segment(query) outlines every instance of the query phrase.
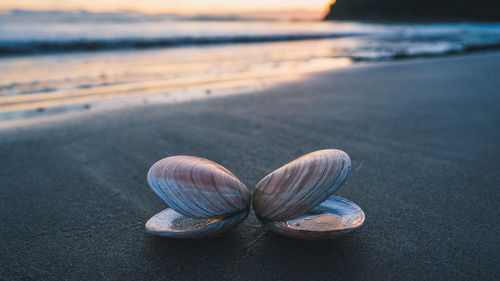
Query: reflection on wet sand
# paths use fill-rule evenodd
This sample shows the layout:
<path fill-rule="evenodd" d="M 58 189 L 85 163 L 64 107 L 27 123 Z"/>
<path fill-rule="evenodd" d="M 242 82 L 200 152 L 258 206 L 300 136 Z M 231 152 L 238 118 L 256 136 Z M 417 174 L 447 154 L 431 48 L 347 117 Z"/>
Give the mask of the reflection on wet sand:
<path fill-rule="evenodd" d="M 148 51 L 126 51 L 51 55 L 17 58 L 4 58 L 0 67 L 0 119 L 12 119 L 15 115 L 7 113 L 37 110 L 81 104 L 92 104 L 106 100 L 109 104 L 116 100 L 141 97 L 141 101 L 150 97 L 151 101 L 170 102 L 254 91 L 274 83 L 293 80 L 306 73 L 344 67 L 352 63 L 348 58 L 335 58 L 335 54 L 325 41 L 298 42 L 193 48 L 152 50 Z"/>

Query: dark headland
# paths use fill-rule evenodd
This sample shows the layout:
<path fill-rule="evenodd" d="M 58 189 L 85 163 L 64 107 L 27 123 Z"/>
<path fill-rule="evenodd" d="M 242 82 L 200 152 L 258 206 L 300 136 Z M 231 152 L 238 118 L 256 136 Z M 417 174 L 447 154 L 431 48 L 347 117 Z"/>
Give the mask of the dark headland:
<path fill-rule="evenodd" d="M 500 1 L 496 0 L 483 0 L 479 1 L 461 0 L 408 0 L 404 1 L 398 0 L 338 0 L 330 6 L 330 9 L 324 20 L 359 20 L 382 21 L 427 21 L 432 22 L 455 21 L 500 21 Z"/>

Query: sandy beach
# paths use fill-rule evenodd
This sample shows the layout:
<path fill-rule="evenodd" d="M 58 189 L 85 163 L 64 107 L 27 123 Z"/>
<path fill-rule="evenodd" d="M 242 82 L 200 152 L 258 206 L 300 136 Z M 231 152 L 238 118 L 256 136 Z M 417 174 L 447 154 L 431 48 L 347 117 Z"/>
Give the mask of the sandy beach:
<path fill-rule="evenodd" d="M 113 280 L 128 279 L 151 280 L 494 280 L 500 276 L 499 208 L 500 106 L 500 52 L 359 65 L 342 69 L 311 74 L 305 78 L 256 93 L 173 104 L 153 105 L 96 113 L 60 121 L 0 130 L 0 250 L 0 279 L 71 280 Z M 304 241 L 285 238 L 264 229 L 253 214 L 237 228 L 216 238 L 200 240 L 182 240 L 164 239 L 147 234 L 143 226 L 149 217 L 167 207 L 146 184 L 146 173 L 152 164 L 163 157 L 182 154 L 208 158 L 228 168 L 251 190 L 266 174 L 299 156 L 322 148 L 337 148 L 346 151 L 353 158 L 352 176 L 337 194 L 358 204 L 366 213 L 366 224 L 357 232 L 339 239 L 324 241 Z"/>

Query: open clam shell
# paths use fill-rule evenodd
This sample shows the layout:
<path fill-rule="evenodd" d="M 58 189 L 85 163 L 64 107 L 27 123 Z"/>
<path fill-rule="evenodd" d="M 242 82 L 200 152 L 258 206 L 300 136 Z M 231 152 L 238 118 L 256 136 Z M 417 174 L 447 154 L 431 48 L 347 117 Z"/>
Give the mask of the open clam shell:
<path fill-rule="evenodd" d="M 281 222 L 276 222 L 267 220 L 260 218 L 261 222 L 268 228 L 277 233 L 294 238 L 313 240 L 328 239 L 336 237 L 353 231 L 362 225 L 365 219 L 365 215 L 361 208 L 349 200 L 335 196 L 331 196 L 324 202 L 309 212 L 297 218 Z"/>
<path fill-rule="evenodd" d="M 253 207 L 258 218 L 270 229 L 281 234 L 297 238 L 312 239 L 320 239 L 331 238 L 351 231 L 360 226 L 364 221 L 364 213 L 357 205 L 345 199 L 331 195 L 349 178 L 351 167 L 351 161 L 348 155 L 344 151 L 333 149 L 326 149 L 307 154 L 287 164 L 264 177 L 255 187 L 253 195 Z"/>
<path fill-rule="evenodd" d="M 183 215 L 170 208 L 168 208 L 150 218 L 146 224 L 146 231 L 152 234 L 168 237 L 177 238 L 197 238 L 215 235 L 226 231 L 236 226 L 248 217 L 249 209 L 241 213 L 239 213 L 230 217 L 216 218 L 191 218 Z"/>
<path fill-rule="evenodd" d="M 250 191 L 232 173 L 220 165 L 207 159 L 190 156 L 175 156 L 162 159 L 155 163 L 148 172 L 148 183 L 158 196 L 164 200 L 170 207 L 152 217 L 146 224 L 146 231 L 158 235 L 172 237 L 201 237 L 223 232 L 237 225 L 247 217 L 250 205 Z"/>

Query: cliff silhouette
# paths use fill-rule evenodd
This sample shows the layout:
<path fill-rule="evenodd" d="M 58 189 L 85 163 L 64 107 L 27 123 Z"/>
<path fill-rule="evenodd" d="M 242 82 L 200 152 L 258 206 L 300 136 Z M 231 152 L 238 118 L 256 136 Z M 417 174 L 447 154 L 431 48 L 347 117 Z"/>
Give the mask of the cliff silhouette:
<path fill-rule="evenodd" d="M 330 9 L 324 20 L 364 20 L 387 21 L 500 21 L 500 0 L 481 0 L 477 1 L 465 0 L 338 0 L 330 6 Z"/>

